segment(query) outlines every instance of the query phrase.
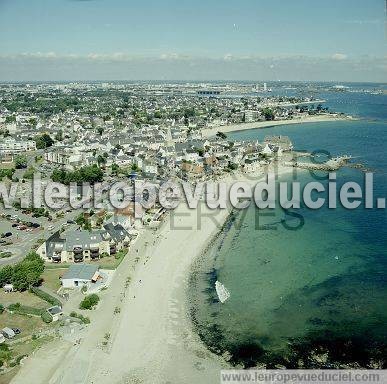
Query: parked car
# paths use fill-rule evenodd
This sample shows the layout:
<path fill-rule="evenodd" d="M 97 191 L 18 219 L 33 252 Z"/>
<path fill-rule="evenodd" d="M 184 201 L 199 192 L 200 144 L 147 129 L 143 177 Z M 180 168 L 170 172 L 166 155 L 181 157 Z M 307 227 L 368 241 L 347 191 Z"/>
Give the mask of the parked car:
<path fill-rule="evenodd" d="M 22 331 L 18 328 L 11 328 L 16 335 L 19 335 L 21 332 Z"/>
<path fill-rule="evenodd" d="M 13 223 L 12 226 L 13 228 L 14 226 L 14 228 L 18 226 L 18 224 L 17 223 Z"/>

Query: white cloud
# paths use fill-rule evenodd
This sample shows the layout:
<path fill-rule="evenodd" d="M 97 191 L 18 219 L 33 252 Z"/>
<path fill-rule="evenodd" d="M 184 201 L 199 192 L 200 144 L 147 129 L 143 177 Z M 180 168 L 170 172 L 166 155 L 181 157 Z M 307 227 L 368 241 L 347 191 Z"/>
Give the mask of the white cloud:
<path fill-rule="evenodd" d="M 293 56 L 233 55 L 229 53 L 220 57 L 191 56 L 175 53 L 136 55 L 127 52 L 76 54 L 60 54 L 53 52 L 36 52 L 10 55 L 0 53 L 0 76 L 1 80 L 83 79 L 87 80 L 110 79 L 159 79 L 184 80 L 188 79 L 209 80 L 287 80 L 372 81 L 382 81 L 386 78 L 387 62 L 387 57 L 374 57 L 370 56 L 350 57 L 343 53 L 337 53 L 327 56 Z"/>

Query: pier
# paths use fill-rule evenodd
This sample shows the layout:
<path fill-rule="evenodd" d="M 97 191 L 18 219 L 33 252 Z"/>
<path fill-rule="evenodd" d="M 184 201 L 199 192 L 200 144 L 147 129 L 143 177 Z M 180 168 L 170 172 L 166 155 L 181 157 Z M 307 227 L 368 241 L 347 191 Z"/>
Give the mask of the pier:
<path fill-rule="evenodd" d="M 349 160 L 353 157 L 346 155 L 342 156 L 330 159 L 324 163 L 299 162 L 289 162 L 285 163 L 286 166 L 290 166 L 304 169 L 320 171 L 335 171 L 348 164 Z"/>

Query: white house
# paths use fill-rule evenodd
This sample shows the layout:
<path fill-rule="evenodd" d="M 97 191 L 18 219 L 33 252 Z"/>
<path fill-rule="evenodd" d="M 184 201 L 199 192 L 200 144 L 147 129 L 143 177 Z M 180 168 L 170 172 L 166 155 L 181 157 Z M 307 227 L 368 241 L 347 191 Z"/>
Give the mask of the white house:
<path fill-rule="evenodd" d="M 82 288 L 83 286 L 90 287 L 92 283 L 95 283 L 98 279 L 100 275 L 99 272 L 99 268 L 97 265 L 85 264 L 74 264 L 69 267 L 68 271 L 64 274 L 61 280 L 63 288 L 78 288 L 76 287 Z"/>
<path fill-rule="evenodd" d="M 268 155 L 272 155 L 273 151 L 271 149 L 267 143 L 262 151 L 263 154 Z"/>
<path fill-rule="evenodd" d="M 63 314 L 62 308 L 61 307 L 56 305 L 56 306 L 51 307 L 47 309 L 47 312 L 52 316 L 53 322 L 58 321 Z"/>

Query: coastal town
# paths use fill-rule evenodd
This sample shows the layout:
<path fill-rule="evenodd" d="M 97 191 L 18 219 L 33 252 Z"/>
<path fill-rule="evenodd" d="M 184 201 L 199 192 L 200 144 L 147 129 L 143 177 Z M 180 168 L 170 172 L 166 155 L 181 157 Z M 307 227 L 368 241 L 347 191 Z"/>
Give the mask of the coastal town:
<path fill-rule="evenodd" d="M 387 383 L 387 214 L 387 70 L 386 39 L 387 1 L 286 1 L 242 0 L 219 1 L 35 0 L 0 0 L 0 267 L 0 384 L 213 384 L 262 383 Z"/>
<path fill-rule="evenodd" d="M 194 183 L 220 180 L 239 175 L 262 175 L 268 167 L 279 164 L 293 166 L 294 147 L 290 137 L 267 134 L 262 141 L 237 141 L 228 137 L 228 132 L 286 124 L 326 121 L 350 118 L 339 113 L 331 112 L 324 106 L 324 101 L 308 97 L 272 96 L 268 84 L 130 83 L 90 83 L 0 84 L 0 179 L 4 187 L 17 184 L 17 197 L 10 210 L 0 206 L 0 289 L 0 343 L 1 374 L 11 379 L 37 348 L 45 347 L 60 340 L 63 354 L 79 346 L 95 320 L 97 325 L 101 304 L 111 305 L 106 296 L 112 293 L 115 304 L 107 319 L 120 318 L 121 304 L 127 294 L 136 299 L 136 288 L 132 287 L 132 274 L 141 263 L 145 266 L 152 254 L 150 245 L 157 241 L 170 213 L 157 202 L 146 209 L 139 208 L 136 194 L 130 196 L 124 208 L 115 209 L 103 195 L 100 209 L 75 208 L 68 204 L 56 209 L 48 206 L 22 206 L 21 201 L 31 193 L 31 182 L 37 175 L 43 184 L 54 182 L 65 184 L 100 183 L 107 186 L 119 181 L 142 183 L 157 187 L 169 180 Z M 105 331 L 97 343 L 104 352 L 111 346 L 113 331 Z"/>

